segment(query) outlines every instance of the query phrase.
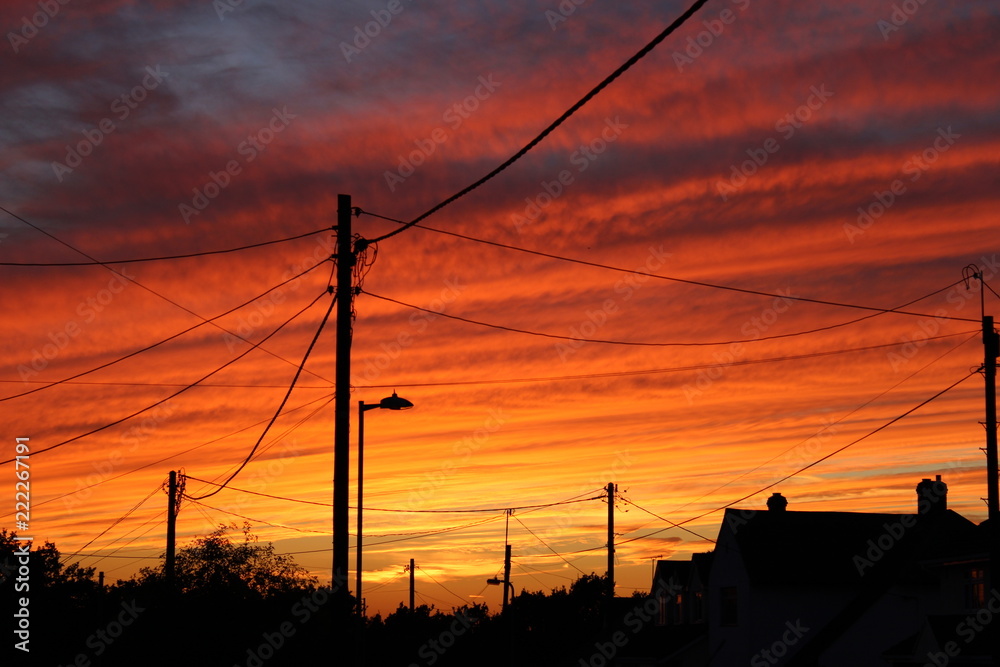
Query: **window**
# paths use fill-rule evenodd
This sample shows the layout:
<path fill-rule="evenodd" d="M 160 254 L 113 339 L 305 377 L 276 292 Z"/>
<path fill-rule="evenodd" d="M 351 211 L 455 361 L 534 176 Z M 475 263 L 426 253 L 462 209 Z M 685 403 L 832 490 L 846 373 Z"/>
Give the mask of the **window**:
<path fill-rule="evenodd" d="M 964 607 L 968 610 L 973 610 L 982 609 L 985 605 L 985 572 L 983 568 L 974 566 L 965 569 L 963 587 Z"/>
<path fill-rule="evenodd" d="M 693 594 L 693 598 L 691 606 L 690 620 L 694 623 L 699 623 L 704 622 L 704 601 L 702 592 L 698 591 Z"/>
<path fill-rule="evenodd" d="M 720 589 L 720 611 L 721 615 L 720 620 L 721 625 L 728 626 L 736 626 L 738 623 L 738 596 L 736 587 L 724 587 Z"/>

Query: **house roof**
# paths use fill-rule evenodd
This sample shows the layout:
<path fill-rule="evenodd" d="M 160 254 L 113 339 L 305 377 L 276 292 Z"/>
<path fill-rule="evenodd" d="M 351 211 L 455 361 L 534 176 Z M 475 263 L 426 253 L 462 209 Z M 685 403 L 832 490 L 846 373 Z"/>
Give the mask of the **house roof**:
<path fill-rule="evenodd" d="M 750 514 L 743 510 L 727 509 L 720 533 L 718 550 L 737 546 L 750 579 L 754 583 L 777 584 L 854 584 L 873 571 L 892 570 L 904 580 L 922 578 L 916 560 L 935 556 L 943 545 L 975 539 L 979 532 L 974 524 L 951 510 L 921 516 L 911 515 L 841 512 L 762 511 Z"/>
<path fill-rule="evenodd" d="M 678 561 L 670 560 L 660 560 L 657 561 L 650 590 L 651 594 L 655 594 L 662 587 L 667 586 L 671 579 L 676 583 L 682 586 L 687 586 L 693 566 L 691 560 Z"/>
<path fill-rule="evenodd" d="M 691 559 L 694 567 L 697 571 L 699 578 L 702 583 L 707 583 L 709 579 L 709 575 L 714 552 L 707 552 L 692 554 Z"/>

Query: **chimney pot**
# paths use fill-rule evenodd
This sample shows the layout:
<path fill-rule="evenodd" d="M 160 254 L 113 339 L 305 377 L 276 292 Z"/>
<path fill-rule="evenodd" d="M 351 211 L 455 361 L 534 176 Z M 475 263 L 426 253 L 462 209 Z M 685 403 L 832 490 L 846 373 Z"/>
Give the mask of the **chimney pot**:
<path fill-rule="evenodd" d="M 771 497 L 767 501 L 767 507 L 770 512 L 782 512 L 786 510 L 788 503 L 787 499 L 778 492 L 774 492 Z"/>
<path fill-rule="evenodd" d="M 918 499 L 918 515 L 936 514 L 943 512 L 947 509 L 947 484 L 941 480 L 941 476 L 939 473 L 934 481 L 929 478 L 923 478 L 916 488 Z"/>

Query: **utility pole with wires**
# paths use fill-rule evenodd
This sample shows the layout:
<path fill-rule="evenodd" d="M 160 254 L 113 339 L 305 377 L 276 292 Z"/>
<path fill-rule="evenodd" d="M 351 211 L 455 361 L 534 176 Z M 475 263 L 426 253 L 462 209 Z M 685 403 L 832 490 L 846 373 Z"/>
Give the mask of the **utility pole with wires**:
<path fill-rule="evenodd" d="M 414 612 L 415 604 L 415 559 L 411 558 L 407 567 L 409 574 L 409 610 Z"/>
<path fill-rule="evenodd" d="M 994 328 L 993 317 L 984 315 L 982 319 L 984 351 L 985 413 L 987 471 L 988 513 L 991 524 L 1000 524 L 1000 480 L 998 474 L 997 417 L 996 410 L 996 376 L 998 353 L 1000 349 L 1000 338 Z"/>
<path fill-rule="evenodd" d="M 993 540 L 1000 535 L 1000 475 L 1000 464 L 998 458 L 996 398 L 996 379 L 997 361 L 1000 354 L 1000 338 L 994 328 L 994 318 L 985 314 L 985 293 L 987 289 L 996 293 L 985 281 L 984 275 L 977 265 L 972 264 L 965 267 L 962 274 L 968 291 L 970 278 L 976 279 L 980 286 L 982 329 L 982 338 L 984 349 L 983 373 L 985 382 L 985 415 L 986 445 L 984 449 L 987 461 L 987 497 L 988 517 L 993 528 L 990 533 Z"/>
<path fill-rule="evenodd" d="M 507 609 L 509 602 L 512 598 L 510 591 L 513 587 L 510 581 L 511 559 L 511 546 L 509 542 L 509 519 L 515 510 L 511 508 L 505 510 L 505 542 L 504 577 L 502 580 L 495 577 L 486 580 L 488 585 L 503 585 L 502 612 Z"/>
<path fill-rule="evenodd" d="M 345 586 L 348 578 L 349 521 L 349 506 L 350 404 L 350 363 L 354 290 L 353 281 L 354 254 L 352 246 L 351 216 L 352 212 L 350 195 L 339 194 L 338 198 L 337 219 L 336 292 L 337 304 L 336 341 L 334 453 L 333 480 L 332 554 L 332 589 L 335 594 Z"/>
<path fill-rule="evenodd" d="M 995 588 L 1000 580 L 1000 483 L 998 458 L 996 396 L 996 381 L 997 361 L 1000 354 L 1000 339 L 994 327 L 994 317 L 985 315 L 985 291 L 989 288 L 985 281 L 982 271 L 975 265 L 971 265 L 966 268 L 966 281 L 970 275 L 979 281 L 981 294 L 982 337 L 984 348 L 983 370 L 985 389 L 985 420 L 983 424 L 986 431 L 987 490 L 989 555 L 990 561 L 990 587 Z M 1000 633 L 993 633 L 991 637 L 991 651 L 994 664 L 1000 664 Z"/>
<path fill-rule="evenodd" d="M 173 586 L 175 579 L 176 522 L 184 486 L 183 474 L 178 482 L 178 471 L 170 470 L 167 487 L 168 499 L 166 546 L 165 565 L 165 577 L 169 586 Z"/>
<path fill-rule="evenodd" d="M 988 286 L 981 269 L 972 263 L 963 269 L 966 290 L 970 289 L 969 280 L 973 278 L 979 282 L 981 301 L 982 337 L 984 352 L 982 371 L 984 377 L 985 411 L 985 419 L 983 423 L 986 433 L 984 450 L 986 457 L 987 507 L 988 511 L 987 532 L 989 563 L 989 586 L 994 589 L 1000 579 L 1000 466 L 998 460 L 996 396 L 996 379 L 997 361 L 1000 354 L 1000 338 L 994 327 L 994 318 L 985 314 L 985 293 L 987 289 L 996 294 L 995 290 Z M 1000 633 L 992 633 L 990 641 L 993 664 L 1000 664 Z"/>
<path fill-rule="evenodd" d="M 615 593 L 614 570 L 614 560 L 615 556 L 614 541 L 614 518 L 615 498 L 617 490 L 617 485 L 613 483 L 609 482 L 606 488 L 608 508 L 608 527 L 607 550 L 607 583 L 608 589 L 607 594 L 609 600 L 613 599 Z"/>

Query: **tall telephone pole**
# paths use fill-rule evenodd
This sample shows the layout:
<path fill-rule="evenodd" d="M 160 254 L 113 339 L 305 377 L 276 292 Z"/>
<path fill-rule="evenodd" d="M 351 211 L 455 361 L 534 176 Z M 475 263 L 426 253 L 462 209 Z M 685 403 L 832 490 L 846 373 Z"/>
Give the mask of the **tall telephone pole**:
<path fill-rule="evenodd" d="M 168 585 L 173 586 L 175 578 L 175 557 L 176 537 L 177 495 L 178 487 L 176 471 L 172 470 L 169 472 L 168 493 L 167 532 L 166 542 L 165 575 Z"/>
<path fill-rule="evenodd" d="M 985 407 L 986 448 L 987 468 L 988 516 L 992 525 L 1000 522 L 1000 481 L 998 474 L 997 417 L 996 410 L 996 375 L 999 343 L 997 334 L 994 330 L 993 317 L 983 315 L 982 320 L 984 349 Z"/>
<path fill-rule="evenodd" d="M 412 557 L 409 562 L 409 610 L 412 612 L 415 606 L 415 561 Z"/>
<path fill-rule="evenodd" d="M 337 247 L 337 283 L 336 287 L 337 309 L 336 338 L 334 460 L 333 481 L 333 532 L 332 585 L 334 593 L 347 584 L 349 540 L 348 524 L 349 510 L 350 392 L 350 362 L 352 318 L 354 253 L 352 246 L 351 216 L 352 212 L 350 195 L 339 194 L 338 198 Z"/>
<path fill-rule="evenodd" d="M 615 484 L 609 482 L 606 488 L 607 493 L 608 511 L 608 530 L 607 553 L 607 563 L 608 595 L 609 600 L 614 598 L 615 585 L 614 580 L 614 517 L 615 495 L 617 488 Z"/>
<path fill-rule="evenodd" d="M 1000 338 L 994 330 L 994 317 L 985 315 L 985 296 L 986 286 L 983 275 L 980 270 L 976 275 L 980 282 L 982 323 L 982 336 L 984 347 L 985 413 L 987 473 L 988 532 L 990 565 L 990 587 L 995 588 L 1000 580 L 1000 483 L 998 467 L 997 423 L 996 402 L 996 379 L 997 361 L 1000 354 Z M 1000 664 L 1000 634 L 994 632 L 990 640 L 993 664 Z"/>
<path fill-rule="evenodd" d="M 509 594 L 509 590 L 511 587 L 510 579 L 511 563 L 511 545 L 506 543 L 505 548 L 504 577 L 503 584 L 504 588 L 502 605 L 502 609 L 506 610 L 510 599 Z"/>

